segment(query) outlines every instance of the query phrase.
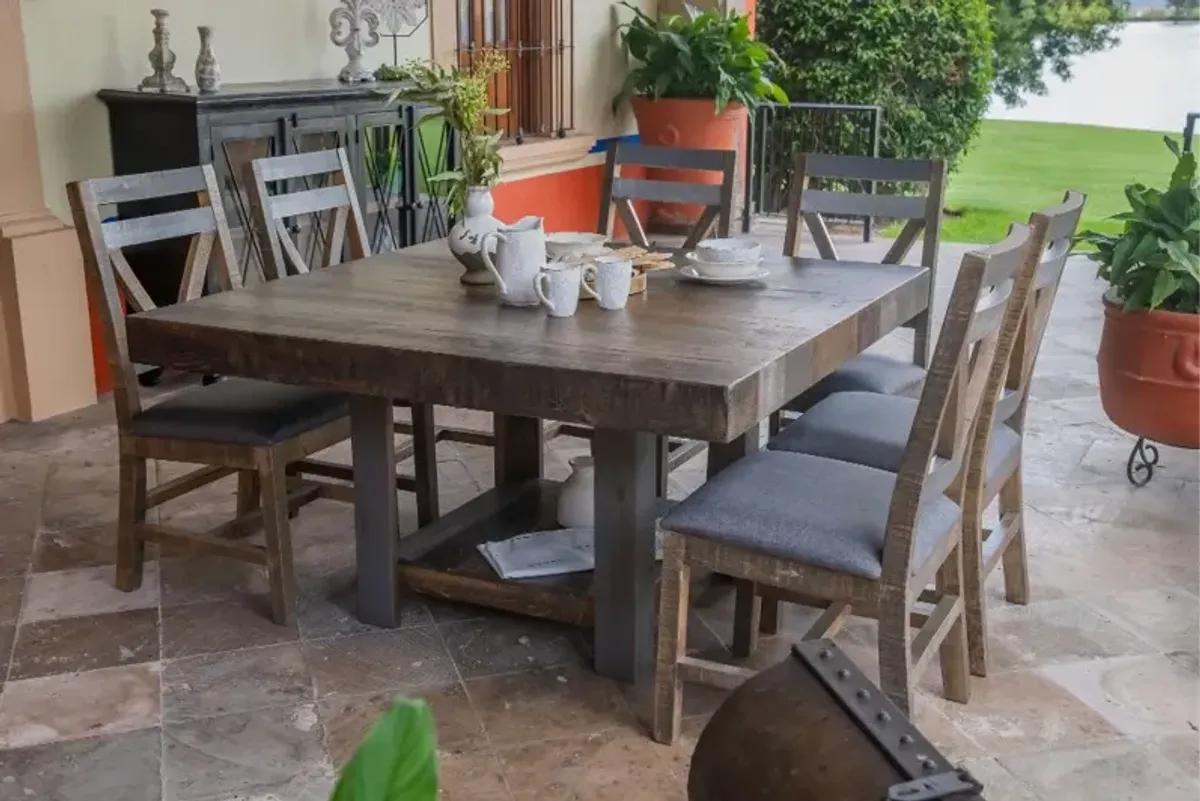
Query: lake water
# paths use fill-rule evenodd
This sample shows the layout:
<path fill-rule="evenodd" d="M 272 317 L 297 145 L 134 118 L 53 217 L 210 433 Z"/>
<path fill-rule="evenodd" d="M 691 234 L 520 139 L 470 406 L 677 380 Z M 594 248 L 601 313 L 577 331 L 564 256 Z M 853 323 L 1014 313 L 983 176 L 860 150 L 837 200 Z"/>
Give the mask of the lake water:
<path fill-rule="evenodd" d="M 1200 112 L 1200 24 L 1181 24 L 1147 22 L 1127 24 L 1120 33 L 1121 42 L 1114 49 L 1082 57 L 1074 67 L 1072 80 L 1065 82 L 1052 75 L 1047 79 L 1048 95 L 1028 98 L 1024 106 L 1010 109 L 997 99 L 989 110 L 988 119 L 999 119 L 1069 123 L 1175 132 L 1182 131 L 1187 112 Z"/>

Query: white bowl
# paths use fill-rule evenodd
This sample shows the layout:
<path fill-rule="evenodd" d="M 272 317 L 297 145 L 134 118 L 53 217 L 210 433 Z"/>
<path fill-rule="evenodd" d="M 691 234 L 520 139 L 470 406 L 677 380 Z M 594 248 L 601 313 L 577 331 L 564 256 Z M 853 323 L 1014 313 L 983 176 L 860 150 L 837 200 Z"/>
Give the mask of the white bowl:
<path fill-rule="evenodd" d="M 706 261 L 700 258 L 698 252 L 691 252 L 684 255 L 689 265 L 700 277 L 719 279 L 729 279 L 744 278 L 756 275 L 761 272 L 761 257 L 746 262 L 718 262 Z"/>
<path fill-rule="evenodd" d="M 583 232 L 555 232 L 546 234 L 546 248 L 548 260 L 562 260 L 579 257 L 588 257 L 602 254 L 605 250 L 606 236 L 602 234 Z"/>
<path fill-rule="evenodd" d="M 701 241 L 696 247 L 695 252 L 697 261 L 712 264 L 757 264 L 761 257 L 761 245 L 752 241 L 734 238 L 721 238 Z"/>

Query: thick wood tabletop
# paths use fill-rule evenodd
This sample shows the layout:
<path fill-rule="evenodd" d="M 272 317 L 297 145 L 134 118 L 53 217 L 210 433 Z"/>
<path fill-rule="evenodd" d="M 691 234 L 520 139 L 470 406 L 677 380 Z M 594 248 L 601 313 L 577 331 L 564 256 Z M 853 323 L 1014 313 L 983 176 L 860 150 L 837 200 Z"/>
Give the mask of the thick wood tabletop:
<path fill-rule="evenodd" d="M 767 257 L 770 274 L 761 284 L 722 288 L 679 281 L 669 270 L 651 273 L 647 293 L 632 297 L 626 310 L 611 313 L 585 301 L 574 318 L 550 319 L 542 309 L 501 307 L 489 290 L 467 289 L 457 281 L 461 271 L 441 241 L 132 316 L 126 321 L 133 360 L 193 372 L 234 375 L 518 415 L 723 442 L 732 440 L 838 366 L 925 308 L 929 271 L 919 267 Z"/>

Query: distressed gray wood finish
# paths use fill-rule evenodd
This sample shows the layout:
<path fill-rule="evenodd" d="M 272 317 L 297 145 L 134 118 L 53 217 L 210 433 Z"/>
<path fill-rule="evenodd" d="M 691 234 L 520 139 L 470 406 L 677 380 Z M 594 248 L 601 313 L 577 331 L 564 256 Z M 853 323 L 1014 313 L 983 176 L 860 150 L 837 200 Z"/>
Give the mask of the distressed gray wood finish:
<path fill-rule="evenodd" d="M 360 600 L 360 615 L 393 611 L 395 592 L 379 568 L 399 558 L 398 579 L 413 591 L 596 627 L 596 667 L 606 675 L 631 680 L 647 675 L 653 622 L 653 521 L 662 508 L 656 499 L 655 435 L 681 436 L 716 443 L 713 459 L 724 464 L 757 442 L 757 423 L 849 357 L 862 351 L 924 306 L 929 277 L 922 268 L 773 257 L 764 284 L 731 289 L 684 283 L 665 273 L 651 274 L 649 289 L 619 314 L 584 305 L 575 317 L 554 321 L 535 311 L 498 306 L 491 292 L 472 293 L 460 285 L 443 242 L 281 279 L 227 295 L 129 317 L 133 354 L 156 363 L 328 387 L 358 395 L 489 410 L 496 413 L 496 488 L 395 544 L 391 503 L 366 498 L 358 460 L 354 474 L 365 508 L 356 513 L 360 541 L 382 543 L 359 557 L 371 561 L 370 600 Z M 545 527 L 552 519 L 557 486 L 542 479 L 543 418 L 596 427 L 597 568 L 595 575 L 506 584 L 490 573 L 473 547 L 479 542 Z M 384 488 L 385 453 L 364 464 Z M 366 436 L 383 437 L 386 428 L 380 421 L 362 424 Z M 356 435 L 366 412 L 353 414 Z"/>
<path fill-rule="evenodd" d="M 550 320 L 535 311 L 499 306 L 490 292 L 470 293 L 454 280 L 451 257 L 441 242 L 408 249 L 128 318 L 133 358 L 194 371 L 248 376 L 511 414 L 686 437 L 727 443 L 926 306 L 929 272 L 919 267 L 769 257 L 770 276 L 760 285 L 718 288 L 680 282 L 665 271 L 649 274 L 649 292 L 631 299 L 624 313 L 606 312 L 585 304 L 574 318 Z"/>

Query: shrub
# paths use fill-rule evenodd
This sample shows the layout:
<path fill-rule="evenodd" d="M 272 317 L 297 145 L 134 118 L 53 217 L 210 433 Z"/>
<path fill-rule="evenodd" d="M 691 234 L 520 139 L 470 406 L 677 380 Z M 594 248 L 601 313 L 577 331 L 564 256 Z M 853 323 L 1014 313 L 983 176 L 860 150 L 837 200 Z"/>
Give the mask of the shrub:
<path fill-rule="evenodd" d="M 880 154 L 893 157 L 957 159 L 973 138 L 988 104 L 994 65 L 987 0 L 770 0 L 761 4 L 758 13 L 759 36 L 777 52 L 787 67 L 780 81 L 793 101 L 883 105 L 885 111 Z"/>

